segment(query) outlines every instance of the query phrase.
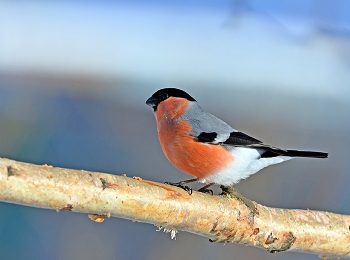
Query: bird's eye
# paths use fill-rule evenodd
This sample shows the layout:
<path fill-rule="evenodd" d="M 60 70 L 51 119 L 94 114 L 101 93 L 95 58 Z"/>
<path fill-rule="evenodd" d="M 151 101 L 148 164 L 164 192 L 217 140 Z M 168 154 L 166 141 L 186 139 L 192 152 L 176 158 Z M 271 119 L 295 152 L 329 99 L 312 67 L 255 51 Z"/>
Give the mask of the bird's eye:
<path fill-rule="evenodd" d="M 158 98 L 158 99 L 160 102 L 165 100 L 170 96 L 166 93 L 159 93 Z"/>

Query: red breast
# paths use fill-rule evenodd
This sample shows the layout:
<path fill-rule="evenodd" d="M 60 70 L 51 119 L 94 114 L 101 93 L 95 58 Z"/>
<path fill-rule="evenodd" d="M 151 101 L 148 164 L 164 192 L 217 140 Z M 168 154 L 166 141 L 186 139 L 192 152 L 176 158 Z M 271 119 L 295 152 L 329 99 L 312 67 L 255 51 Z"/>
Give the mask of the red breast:
<path fill-rule="evenodd" d="M 191 127 L 190 123 L 184 120 L 181 121 L 175 120 L 185 113 L 190 101 L 183 98 L 178 98 L 170 97 L 159 104 L 155 113 L 160 143 L 163 151 L 168 160 L 174 164 L 177 168 L 186 173 L 199 178 L 205 178 L 220 171 L 228 168 L 234 159 L 233 155 L 226 150 L 223 146 L 203 143 L 198 142 L 196 137 L 191 136 Z"/>

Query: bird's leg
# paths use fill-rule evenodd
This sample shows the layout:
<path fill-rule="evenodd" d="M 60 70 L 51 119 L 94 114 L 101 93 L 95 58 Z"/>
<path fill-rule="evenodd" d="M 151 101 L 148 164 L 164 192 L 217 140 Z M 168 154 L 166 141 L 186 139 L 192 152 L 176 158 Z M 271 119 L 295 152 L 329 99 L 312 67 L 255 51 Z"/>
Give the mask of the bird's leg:
<path fill-rule="evenodd" d="M 240 201 L 250 210 L 250 215 L 248 221 L 252 226 L 254 223 L 254 217 L 259 214 L 254 203 L 250 200 L 245 197 L 233 186 L 225 186 L 221 185 L 220 187 L 222 190 L 221 196 L 225 196 L 238 199 Z"/>
<path fill-rule="evenodd" d="M 197 181 L 200 179 L 197 178 L 195 179 L 193 179 L 182 181 L 175 183 L 170 182 L 166 182 L 164 183 L 172 186 L 174 186 L 179 187 L 185 190 L 186 191 L 191 195 L 192 193 L 192 188 L 186 185 L 185 184 Z"/>
<path fill-rule="evenodd" d="M 198 190 L 198 192 L 207 193 L 211 193 L 211 195 L 213 195 L 213 191 L 211 189 L 207 189 L 216 183 L 210 183 L 206 185 Z"/>

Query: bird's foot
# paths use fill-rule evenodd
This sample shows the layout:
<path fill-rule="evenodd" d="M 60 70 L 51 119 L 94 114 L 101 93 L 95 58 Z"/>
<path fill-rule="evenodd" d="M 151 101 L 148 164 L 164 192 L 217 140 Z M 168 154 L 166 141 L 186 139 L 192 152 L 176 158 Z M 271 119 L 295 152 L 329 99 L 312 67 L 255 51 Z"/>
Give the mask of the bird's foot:
<path fill-rule="evenodd" d="M 254 217 L 259 214 L 254 203 L 250 200 L 245 197 L 233 186 L 225 186 L 221 185 L 220 187 L 222 190 L 221 196 L 225 196 L 238 199 L 241 202 L 248 208 L 250 212 L 250 216 L 248 217 L 248 221 L 252 226 L 254 223 Z"/>
<path fill-rule="evenodd" d="M 192 193 L 192 188 L 186 185 L 183 184 L 187 184 L 185 183 L 187 182 L 181 181 L 176 183 L 168 182 L 166 182 L 164 183 L 172 186 L 175 186 L 181 188 L 187 192 L 188 192 L 189 195 L 193 194 Z"/>
<path fill-rule="evenodd" d="M 213 190 L 209 189 L 208 188 L 212 186 L 213 184 L 214 186 L 214 183 L 210 183 L 206 185 L 198 190 L 198 192 L 207 193 L 211 193 L 212 196 L 213 194 Z"/>
<path fill-rule="evenodd" d="M 209 189 L 205 189 L 201 188 L 197 191 L 199 192 L 206 193 L 210 194 L 209 193 L 212 195 L 213 195 L 213 190 Z"/>

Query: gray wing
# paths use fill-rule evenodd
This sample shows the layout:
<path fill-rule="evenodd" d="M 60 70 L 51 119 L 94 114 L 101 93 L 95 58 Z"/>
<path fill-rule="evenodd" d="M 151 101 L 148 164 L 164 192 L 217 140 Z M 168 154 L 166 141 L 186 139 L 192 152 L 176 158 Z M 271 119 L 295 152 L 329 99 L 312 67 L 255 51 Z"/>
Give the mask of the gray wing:
<path fill-rule="evenodd" d="M 267 157 L 271 157 L 283 154 L 287 151 L 282 149 L 265 144 L 259 140 L 252 137 L 236 130 L 222 120 L 207 112 L 200 107 L 197 102 L 191 102 L 187 110 L 178 120 L 185 120 L 191 123 L 192 129 L 192 135 L 198 138 L 199 142 L 214 144 L 221 144 L 227 146 L 245 147 L 250 148 L 261 149 L 267 152 L 268 151 L 272 154 Z"/>
<path fill-rule="evenodd" d="M 214 132 L 220 134 L 226 135 L 228 137 L 231 132 L 238 132 L 229 125 L 225 122 L 211 114 L 207 112 L 200 107 L 197 102 L 191 102 L 186 112 L 177 120 L 186 120 L 191 124 L 192 128 L 192 135 L 197 137 L 203 132 L 209 132 L 207 133 Z"/>

